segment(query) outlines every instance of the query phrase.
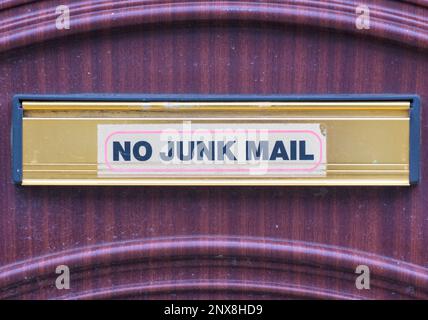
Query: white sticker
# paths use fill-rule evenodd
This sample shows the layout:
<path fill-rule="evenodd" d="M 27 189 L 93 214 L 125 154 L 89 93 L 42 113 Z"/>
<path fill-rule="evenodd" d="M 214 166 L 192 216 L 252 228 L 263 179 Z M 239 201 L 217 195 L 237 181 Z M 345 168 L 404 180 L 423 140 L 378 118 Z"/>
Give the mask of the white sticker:
<path fill-rule="evenodd" d="M 302 177 L 326 176 L 326 130 L 319 124 L 241 123 L 198 123 L 184 122 L 180 123 L 98 125 L 98 175 L 108 177 L 158 176 L 165 177 L 171 176 L 176 177 L 231 176 Z"/>

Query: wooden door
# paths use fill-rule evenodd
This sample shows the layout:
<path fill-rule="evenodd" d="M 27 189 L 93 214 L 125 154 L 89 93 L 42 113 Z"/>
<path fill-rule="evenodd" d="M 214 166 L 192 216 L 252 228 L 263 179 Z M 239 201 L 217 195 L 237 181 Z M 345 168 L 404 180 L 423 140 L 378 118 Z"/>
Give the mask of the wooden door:
<path fill-rule="evenodd" d="M 428 94 L 428 4 L 424 1 L 367 1 L 367 7 L 359 7 L 362 1 L 201 1 L 57 1 L 7 0 L 0 3 L 0 226 L 0 297 L 4 299 L 88 298 L 172 299 L 183 298 L 279 298 L 377 298 L 408 299 L 428 297 L 428 184 L 424 159 L 428 156 L 424 143 L 428 129 L 424 109 Z M 44 94 L 94 93 L 311 94 L 418 94 L 421 98 L 422 114 L 421 183 L 411 187 L 21 187 L 12 183 L 10 141 L 12 96 L 19 93 Z M 70 290 L 58 290 L 55 285 L 56 267 L 66 265 L 70 270 Z M 356 289 L 356 267 L 366 264 L 370 271 L 370 290 Z M 70 26 L 64 22 L 68 7 Z M 362 15 L 370 21 L 357 20 Z"/>

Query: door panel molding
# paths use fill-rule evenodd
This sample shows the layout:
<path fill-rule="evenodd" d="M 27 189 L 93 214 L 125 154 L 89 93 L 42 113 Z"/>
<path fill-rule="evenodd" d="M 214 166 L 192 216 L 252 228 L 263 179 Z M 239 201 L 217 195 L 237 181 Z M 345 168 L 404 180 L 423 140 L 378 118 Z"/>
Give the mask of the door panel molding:
<path fill-rule="evenodd" d="M 216 22 L 233 21 L 267 23 L 306 26 L 324 29 L 348 32 L 353 34 L 391 40 L 408 45 L 423 48 L 428 48 L 428 4 L 420 1 L 399 1 L 383 0 L 370 5 L 370 30 L 358 30 L 355 25 L 357 2 L 349 0 L 331 1 L 303 0 L 285 2 L 270 0 L 262 2 L 252 0 L 241 3 L 237 2 L 187 1 L 179 2 L 160 0 L 145 1 L 141 0 L 127 1 L 119 1 L 103 0 L 94 2 L 86 0 L 76 1 L 70 4 L 71 28 L 67 30 L 57 30 L 55 26 L 57 15 L 55 11 L 56 4 L 52 1 L 37 1 L 41 4 L 34 8 L 32 1 L 8 1 L 0 7 L 0 52 L 24 46 L 70 35 L 120 27 L 156 24 L 167 24 L 189 22 Z"/>
<path fill-rule="evenodd" d="M 200 236 L 150 238 L 88 246 L 39 257 L 4 266 L 0 270 L 0 298 L 27 298 L 42 289 L 50 298 L 69 299 L 112 298 L 138 297 L 145 295 L 151 298 L 158 296 L 163 297 L 173 293 L 179 295 L 191 291 L 225 293 L 229 290 L 244 293 L 249 296 L 255 294 L 278 298 L 285 297 L 313 298 L 368 299 L 380 295 L 386 297 L 393 294 L 395 298 L 428 298 L 428 268 L 383 256 L 346 248 L 309 242 L 280 240 L 252 237 Z M 69 266 L 73 283 L 71 293 L 55 289 L 55 268 L 59 265 Z M 371 281 L 371 290 L 356 290 L 355 285 L 355 270 L 358 265 L 366 265 L 370 267 Z M 84 279 L 94 279 L 99 284 L 105 283 L 110 285 L 99 285 L 93 290 L 88 290 Z M 159 272 L 160 269 L 174 269 L 174 272 Z M 109 281 L 113 276 L 115 284 L 111 285 Z M 225 279 L 217 275 L 230 275 Z M 242 274 L 246 275 L 245 279 L 241 278 Z M 340 282 L 340 290 L 336 287 Z"/>

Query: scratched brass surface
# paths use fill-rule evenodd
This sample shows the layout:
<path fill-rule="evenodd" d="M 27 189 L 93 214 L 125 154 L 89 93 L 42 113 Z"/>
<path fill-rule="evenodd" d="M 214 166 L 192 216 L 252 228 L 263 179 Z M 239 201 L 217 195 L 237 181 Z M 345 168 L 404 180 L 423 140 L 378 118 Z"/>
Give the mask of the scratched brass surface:
<path fill-rule="evenodd" d="M 235 102 L 91 102 L 39 102 L 23 101 L 23 185 L 409 185 L 409 102 Z M 327 173 L 325 177 L 312 177 L 308 178 L 282 177 L 275 178 L 222 176 L 221 178 L 205 177 L 192 178 L 174 177 L 169 178 L 147 177 L 115 178 L 97 177 L 97 124 L 179 123 L 189 120 L 196 123 L 280 123 L 321 123 L 327 128 Z"/>

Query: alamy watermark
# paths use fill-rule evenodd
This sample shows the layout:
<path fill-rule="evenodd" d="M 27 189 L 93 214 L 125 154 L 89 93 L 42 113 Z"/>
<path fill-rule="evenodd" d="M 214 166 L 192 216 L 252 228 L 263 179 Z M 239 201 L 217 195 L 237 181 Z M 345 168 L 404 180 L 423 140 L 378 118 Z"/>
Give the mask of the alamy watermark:
<path fill-rule="evenodd" d="M 57 16 L 55 23 L 56 29 L 61 30 L 66 29 L 70 29 L 70 8 L 66 5 L 60 5 L 56 7 L 55 12 Z"/>
<path fill-rule="evenodd" d="M 56 288 L 60 290 L 66 289 L 66 290 L 70 289 L 70 270 L 68 266 L 64 265 L 60 265 L 56 267 L 55 273 L 60 275 L 56 278 L 55 284 Z"/>
<path fill-rule="evenodd" d="M 370 270 L 368 266 L 366 265 L 358 265 L 355 271 L 356 274 L 360 274 L 357 277 L 355 281 L 355 285 L 358 290 L 370 289 Z"/>
<path fill-rule="evenodd" d="M 366 5 L 360 5 L 358 6 L 357 6 L 355 11 L 357 16 L 355 21 L 355 25 L 357 29 L 362 30 L 366 29 L 370 29 L 370 10 L 368 6 Z"/>

